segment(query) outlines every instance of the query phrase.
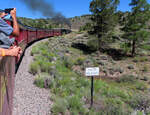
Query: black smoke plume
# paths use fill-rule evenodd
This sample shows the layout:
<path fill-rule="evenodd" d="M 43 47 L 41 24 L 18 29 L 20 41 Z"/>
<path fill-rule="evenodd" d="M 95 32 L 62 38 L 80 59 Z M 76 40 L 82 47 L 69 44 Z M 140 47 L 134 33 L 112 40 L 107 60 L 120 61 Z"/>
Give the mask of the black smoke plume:
<path fill-rule="evenodd" d="M 52 16 L 52 20 L 57 23 L 61 24 L 65 24 L 69 26 L 70 28 L 71 26 L 71 24 L 69 19 L 65 18 L 66 17 L 61 14 L 62 13 L 57 13 L 53 18 Z"/>
<path fill-rule="evenodd" d="M 29 9 L 33 11 L 37 11 L 41 13 L 42 13 L 42 15 L 48 18 L 51 18 L 56 20 L 57 22 L 62 24 L 63 23 L 68 24 L 66 25 L 70 26 L 70 21 L 69 20 L 64 17 L 66 16 L 63 16 L 59 11 L 59 13 L 55 11 L 52 4 L 47 2 L 44 0 L 21 0 L 24 4 L 25 2 L 25 4 Z"/>
<path fill-rule="evenodd" d="M 48 3 L 44 0 L 20 0 L 25 3 L 25 4 L 29 9 L 33 11 L 37 11 L 41 13 L 42 13 L 43 16 L 50 17 L 54 17 L 56 13 L 54 10 L 53 6 L 49 3 Z"/>

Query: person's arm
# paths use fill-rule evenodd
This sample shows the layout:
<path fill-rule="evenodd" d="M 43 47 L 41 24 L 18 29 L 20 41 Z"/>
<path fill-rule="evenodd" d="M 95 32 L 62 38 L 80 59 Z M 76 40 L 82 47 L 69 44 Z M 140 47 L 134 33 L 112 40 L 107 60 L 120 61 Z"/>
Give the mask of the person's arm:
<path fill-rule="evenodd" d="M 14 36 L 19 36 L 19 26 L 17 22 L 16 13 L 16 8 L 14 8 L 10 13 L 12 17 L 13 23 L 13 32 L 10 34 Z"/>

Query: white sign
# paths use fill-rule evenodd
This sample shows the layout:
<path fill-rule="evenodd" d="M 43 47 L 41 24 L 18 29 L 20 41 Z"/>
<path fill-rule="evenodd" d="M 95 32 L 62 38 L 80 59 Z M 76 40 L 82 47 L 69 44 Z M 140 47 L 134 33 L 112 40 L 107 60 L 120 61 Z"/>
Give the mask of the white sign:
<path fill-rule="evenodd" d="M 88 67 L 90 68 L 86 68 L 85 75 L 86 76 L 98 76 L 99 74 L 99 67 Z"/>

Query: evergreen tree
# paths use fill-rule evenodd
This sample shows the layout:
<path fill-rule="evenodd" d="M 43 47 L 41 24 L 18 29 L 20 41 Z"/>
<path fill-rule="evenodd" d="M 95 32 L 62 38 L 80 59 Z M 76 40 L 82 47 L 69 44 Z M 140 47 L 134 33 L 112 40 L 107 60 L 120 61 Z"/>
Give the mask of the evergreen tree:
<path fill-rule="evenodd" d="M 148 38 L 149 34 L 149 33 L 146 28 L 147 28 L 147 24 L 146 24 L 150 17 L 150 6 L 148 2 L 146 1 L 148 0 L 131 0 L 131 3 L 129 4 L 132 8 L 132 10 L 128 17 L 128 21 L 124 28 L 122 29 L 126 32 L 125 33 L 123 36 L 127 41 L 129 45 L 127 45 L 131 47 L 131 52 L 132 56 L 134 56 L 136 51 L 136 48 L 144 41 Z"/>
<path fill-rule="evenodd" d="M 91 19 L 93 23 L 92 22 L 93 28 L 92 33 L 96 34 L 98 38 L 99 42 L 99 47 L 101 46 L 104 41 L 106 41 L 106 38 L 110 38 L 111 36 L 110 32 L 111 33 L 112 32 L 115 25 L 116 24 L 115 17 L 114 12 L 115 14 L 118 5 L 120 1 L 118 0 L 92 0 L 90 4 L 90 11 L 92 12 L 92 16 Z"/>

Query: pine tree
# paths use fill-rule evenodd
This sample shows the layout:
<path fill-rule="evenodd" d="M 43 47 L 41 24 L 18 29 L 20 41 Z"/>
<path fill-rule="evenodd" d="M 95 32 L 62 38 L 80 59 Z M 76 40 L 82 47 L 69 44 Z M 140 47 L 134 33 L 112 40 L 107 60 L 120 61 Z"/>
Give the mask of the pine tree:
<path fill-rule="evenodd" d="M 132 8 L 132 10 L 129 16 L 128 17 L 128 21 L 127 23 L 123 29 L 125 33 L 123 36 L 123 38 L 127 40 L 127 42 L 131 45 L 129 45 L 131 48 L 131 52 L 132 56 L 134 56 L 136 52 L 136 48 L 144 41 L 148 38 L 149 34 L 149 32 L 145 29 L 147 28 L 147 24 L 146 24 L 147 22 L 150 18 L 150 6 L 148 2 L 146 1 L 148 0 L 131 0 L 131 3 L 129 4 Z"/>
<path fill-rule="evenodd" d="M 99 46 L 102 45 L 103 42 L 107 40 L 105 39 L 111 37 L 110 33 L 112 32 L 114 27 L 116 23 L 115 22 L 115 17 L 114 13 L 116 12 L 117 6 L 118 5 L 120 1 L 118 0 L 92 0 L 90 4 L 90 10 L 92 13 L 92 15 L 91 19 L 93 23 L 92 22 L 93 28 L 92 33 L 96 34 L 99 40 Z"/>

